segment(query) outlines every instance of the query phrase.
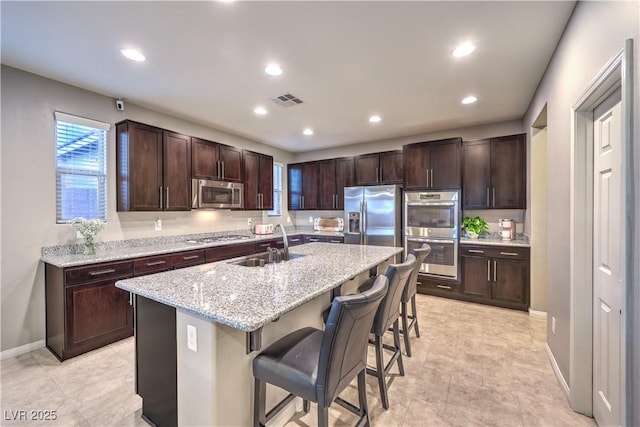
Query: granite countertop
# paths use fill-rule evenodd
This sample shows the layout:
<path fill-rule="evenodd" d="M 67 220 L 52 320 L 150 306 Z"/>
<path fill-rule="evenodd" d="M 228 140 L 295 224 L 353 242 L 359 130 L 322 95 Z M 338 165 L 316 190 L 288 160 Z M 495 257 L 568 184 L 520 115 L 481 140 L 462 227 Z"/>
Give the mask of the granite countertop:
<path fill-rule="evenodd" d="M 247 267 L 230 264 L 233 260 L 227 260 L 161 273 L 123 280 L 116 282 L 117 287 L 173 307 L 183 309 L 213 321 L 247 332 L 256 330 L 297 307 L 334 288 L 357 275 L 366 271 L 383 261 L 401 252 L 403 248 L 323 243 L 311 243 L 290 248 L 291 260 L 276 264 L 269 264 L 263 267 Z"/>
<path fill-rule="evenodd" d="M 126 241 L 110 242 L 106 245 L 98 244 L 98 249 L 95 255 L 87 255 L 76 253 L 72 253 L 66 248 L 76 246 L 70 245 L 53 247 L 51 251 L 44 251 L 40 259 L 44 262 L 61 268 L 78 266 L 157 255 L 222 246 L 254 242 L 281 238 L 283 234 L 277 233 L 262 235 L 251 234 L 246 232 L 228 232 L 225 234 L 240 234 L 249 238 L 203 243 L 189 243 L 185 241 L 210 236 L 200 235 L 173 236 L 165 238 L 158 238 L 140 239 L 136 244 L 130 245 Z M 311 230 L 288 232 L 288 237 L 302 235 L 344 236 L 342 232 L 329 232 L 315 231 Z"/>
<path fill-rule="evenodd" d="M 500 246 L 523 247 L 529 248 L 530 246 L 528 239 L 517 239 L 509 241 L 505 241 L 495 237 L 472 239 L 463 237 L 459 239 L 461 245 L 479 245 Z"/>

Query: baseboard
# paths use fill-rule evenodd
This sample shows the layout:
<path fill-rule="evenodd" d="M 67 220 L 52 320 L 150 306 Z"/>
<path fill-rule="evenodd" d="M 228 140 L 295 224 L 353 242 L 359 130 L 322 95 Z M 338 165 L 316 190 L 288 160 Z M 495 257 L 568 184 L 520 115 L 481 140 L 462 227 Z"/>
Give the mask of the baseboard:
<path fill-rule="evenodd" d="M 547 312 L 539 311 L 529 308 L 529 315 L 532 317 L 543 319 L 547 319 Z"/>
<path fill-rule="evenodd" d="M 569 401 L 570 390 L 568 385 L 565 379 L 562 374 L 555 358 L 547 342 L 545 346 L 551 365 L 557 380 L 559 384 L 567 399 Z"/>
<path fill-rule="evenodd" d="M 45 346 L 45 340 L 41 340 L 34 342 L 30 343 L 3 351 L 0 354 L 0 360 L 3 360 L 30 352 L 36 350 Z"/>

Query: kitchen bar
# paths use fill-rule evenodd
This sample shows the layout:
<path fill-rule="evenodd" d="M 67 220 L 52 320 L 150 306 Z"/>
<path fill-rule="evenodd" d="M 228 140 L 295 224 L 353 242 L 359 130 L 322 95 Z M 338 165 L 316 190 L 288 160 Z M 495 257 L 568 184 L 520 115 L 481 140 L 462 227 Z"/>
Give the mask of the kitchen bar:
<path fill-rule="evenodd" d="M 251 361 L 258 352 L 247 353 L 247 335 L 259 332 L 257 343 L 265 347 L 287 333 L 303 326 L 322 327 L 321 312 L 329 306 L 331 297 L 337 290 L 349 292 L 377 266 L 382 273 L 402 248 L 313 243 L 291 248 L 291 260 L 259 267 L 248 267 L 235 264 L 233 259 L 184 269 L 119 281 L 115 286 L 136 294 L 136 389 L 143 399 L 143 416 L 157 425 L 247 425 L 251 424 L 252 384 Z M 282 397 L 275 388 L 268 396 L 268 404 Z"/>

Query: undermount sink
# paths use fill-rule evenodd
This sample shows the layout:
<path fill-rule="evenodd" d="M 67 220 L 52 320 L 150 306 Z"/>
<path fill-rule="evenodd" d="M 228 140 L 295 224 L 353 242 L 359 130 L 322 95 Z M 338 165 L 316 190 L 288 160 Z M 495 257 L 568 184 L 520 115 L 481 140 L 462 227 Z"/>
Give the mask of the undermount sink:
<path fill-rule="evenodd" d="M 264 252 L 247 256 L 246 256 L 237 260 L 228 262 L 228 264 L 243 266 L 248 267 L 258 267 L 263 266 L 268 264 L 277 263 L 274 261 L 269 262 L 269 252 Z M 304 256 L 305 255 L 299 254 L 291 254 L 290 252 L 289 257 L 290 260 Z M 288 262 L 286 261 L 279 261 L 282 262 Z M 272 255 L 273 258 L 273 252 Z"/>

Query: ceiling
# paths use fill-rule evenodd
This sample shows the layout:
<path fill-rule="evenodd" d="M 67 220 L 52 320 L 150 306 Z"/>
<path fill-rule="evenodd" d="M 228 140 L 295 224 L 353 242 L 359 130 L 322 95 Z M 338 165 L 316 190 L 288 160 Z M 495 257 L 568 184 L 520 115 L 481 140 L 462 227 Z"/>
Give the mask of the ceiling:
<path fill-rule="evenodd" d="M 33 2 L 4 0 L 1 4 L 1 59 L 4 64 L 116 98 L 130 102 L 294 152 L 301 152 L 513 119 L 522 118 L 573 9 L 574 1 L 529 2 L 327 1 L 238 1 L 230 3 L 214 1 L 182 2 L 152 1 L 124 2 Z M 305 102 L 292 107 L 280 107 L 269 99 L 289 92 Z M 455 58 L 450 53 L 462 41 L 471 41 L 477 45 L 476 51 L 467 57 Z M 124 47 L 139 48 L 148 60 L 138 63 L 125 59 L 119 52 Z M 267 75 L 263 68 L 272 61 L 278 62 L 285 72 L 277 77 Z M 479 98 L 475 104 L 462 105 L 459 100 L 471 93 Z M 252 111 L 261 104 L 269 113 L 259 117 Z M 375 113 L 383 120 L 372 125 L 367 119 Z M 312 137 L 301 134 L 306 126 L 314 130 Z"/>

